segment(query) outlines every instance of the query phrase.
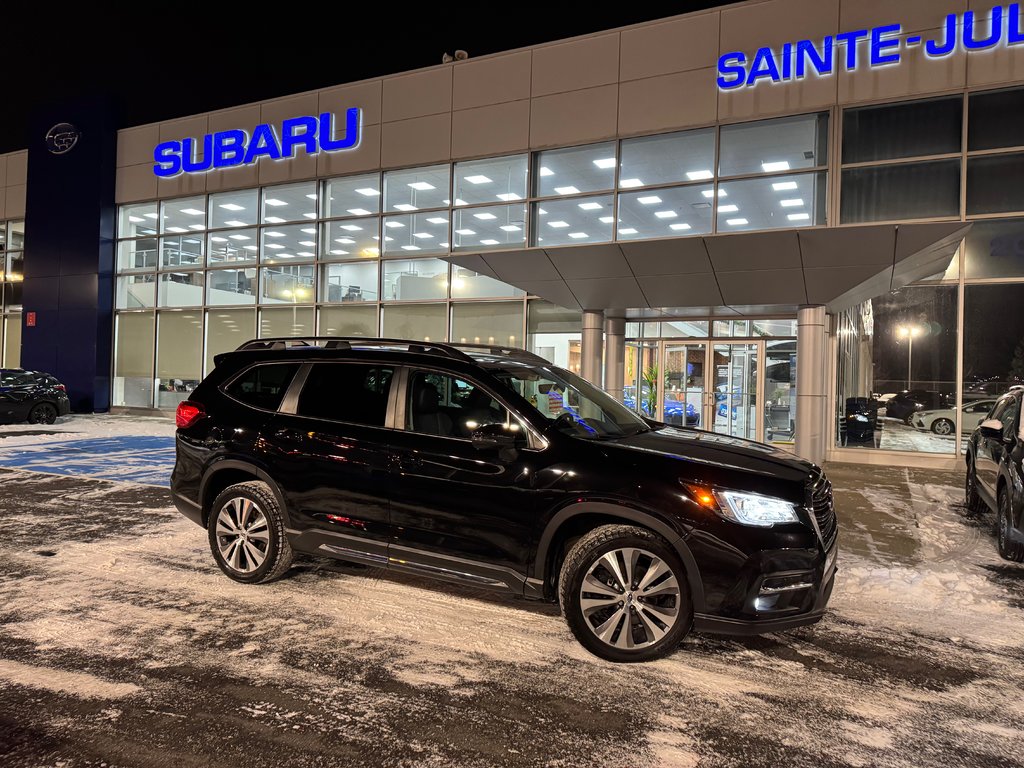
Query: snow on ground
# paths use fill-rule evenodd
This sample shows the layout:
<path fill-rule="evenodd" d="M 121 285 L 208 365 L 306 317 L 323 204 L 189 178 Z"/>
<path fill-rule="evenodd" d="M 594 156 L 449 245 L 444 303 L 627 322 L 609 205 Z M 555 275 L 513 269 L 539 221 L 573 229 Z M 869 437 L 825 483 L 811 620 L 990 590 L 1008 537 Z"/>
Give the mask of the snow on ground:
<path fill-rule="evenodd" d="M 105 438 L 127 436 L 148 436 L 173 437 L 175 428 L 173 417 L 168 416 L 151 417 L 128 415 L 95 414 L 87 415 L 75 414 L 59 418 L 54 425 L 11 424 L 0 426 L 0 449 L 16 446 L 37 445 L 58 441 L 92 438 Z"/>
<path fill-rule="evenodd" d="M 875 766 L 921 768 L 1024 765 L 1024 663 L 1024 569 L 998 560 L 985 521 L 964 516 L 957 476 L 864 468 L 834 475 L 843 523 L 839 579 L 828 617 L 815 627 L 758 638 L 690 637 L 678 652 L 653 664 L 621 666 L 599 661 L 575 643 L 555 607 L 325 560 L 304 560 L 281 582 L 254 588 L 223 577 L 209 555 L 204 532 L 168 507 L 165 491 L 138 485 L 0 471 L 0 743 L 0 765 L 218 765 L 251 763 L 281 766 L 672 766 L 684 768 Z M 842 485 L 846 476 L 856 476 L 856 489 Z"/>

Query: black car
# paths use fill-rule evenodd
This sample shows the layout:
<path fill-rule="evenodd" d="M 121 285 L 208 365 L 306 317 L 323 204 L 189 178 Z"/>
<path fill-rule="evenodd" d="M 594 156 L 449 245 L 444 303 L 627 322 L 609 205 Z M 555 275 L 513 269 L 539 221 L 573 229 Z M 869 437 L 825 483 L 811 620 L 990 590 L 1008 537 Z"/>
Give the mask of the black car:
<path fill-rule="evenodd" d="M 672 651 L 690 629 L 735 634 L 755 634 L 812 624 L 821 618 L 832 590 L 837 548 L 837 526 L 830 483 L 818 467 L 763 444 L 647 421 L 579 377 L 523 350 L 401 341 L 334 338 L 254 341 L 216 358 L 216 368 L 177 409 L 177 459 L 172 478 L 173 501 L 182 513 L 206 529 L 213 556 L 226 575 L 243 583 L 264 583 L 284 574 L 297 551 L 448 579 L 560 604 L 573 634 L 591 652 L 613 661 L 641 661 Z"/>
<path fill-rule="evenodd" d="M 915 412 L 925 410 L 936 410 L 955 407 L 955 398 L 948 394 L 935 391 L 916 389 L 902 392 L 889 399 L 886 403 L 886 416 L 898 419 L 909 425 Z"/>
<path fill-rule="evenodd" d="M 1024 563 L 1024 521 L 1021 514 L 1024 509 L 1024 472 L 1021 467 L 1024 454 L 1024 431 L 1021 424 L 1021 403 L 1024 396 L 1024 387 L 1015 387 L 999 399 L 986 420 L 981 423 L 971 436 L 967 447 L 966 502 L 969 510 L 977 514 L 991 508 L 997 515 L 996 529 L 999 553 L 1004 559 Z"/>
<path fill-rule="evenodd" d="M 70 403 L 64 386 L 54 377 L 46 373 L 13 369 L 0 369 L 0 423 L 11 423 L 28 422 L 38 424 L 53 424 L 59 416 L 67 415 L 70 411 Z"/>

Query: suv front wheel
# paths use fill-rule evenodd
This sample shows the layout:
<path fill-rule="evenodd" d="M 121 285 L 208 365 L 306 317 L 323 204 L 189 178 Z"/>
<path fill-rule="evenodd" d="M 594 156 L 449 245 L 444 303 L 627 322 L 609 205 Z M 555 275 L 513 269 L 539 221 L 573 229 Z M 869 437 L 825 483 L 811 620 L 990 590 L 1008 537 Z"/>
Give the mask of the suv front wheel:
<path fill-rule="evenodd" d="M 614 662 L 641 662 L 661 657 L 671 652 L 689 631 L 692 621 L 692 608 L 684 568 L 677 554 L 665 540 L 648 529 L 625 525 L 605 525 L 588 532 L 571 547 L 562 565 L 559 582 L 559 595 L 562 611 L 573 634 L 582 645 L 597 656 Z"/>
<path fill-rule="evenodd" d="M 999 504 L 997 520 L 997 540 L 999 553 L 1004 559 L 1014 562 L 1024 562 L 1024 545 L 1011 541 L 1012 522 L 1010 493 L 1004 488 L 999 495 Z"/>
<path fill-rule="evenodd" d="M 277 501 L 268 485 L 258 480 L 230 486 L 220 493 L 213 503 L 208 526 L 209 543 L 217 564 L 228 577 L 238 582 L 254 584 L 272 581 L 283 575 L 292 565 L 293 552 L 287 540 L 283 516 Z"/>

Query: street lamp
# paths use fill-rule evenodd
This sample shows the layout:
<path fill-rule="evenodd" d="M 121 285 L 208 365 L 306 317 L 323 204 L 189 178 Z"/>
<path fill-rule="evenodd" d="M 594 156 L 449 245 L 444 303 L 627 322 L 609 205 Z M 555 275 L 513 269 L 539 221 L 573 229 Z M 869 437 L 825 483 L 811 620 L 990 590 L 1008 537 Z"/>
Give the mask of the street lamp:
<path fill-rule="evenodd" d="M 921 334 L 921 327 L 914 325 L 901 325 L 896 328 L 897 338 L 908 340 L 908 365 L 907 390 L 911 390 L 912 366 L 912 351 L 914 338 Z"/>

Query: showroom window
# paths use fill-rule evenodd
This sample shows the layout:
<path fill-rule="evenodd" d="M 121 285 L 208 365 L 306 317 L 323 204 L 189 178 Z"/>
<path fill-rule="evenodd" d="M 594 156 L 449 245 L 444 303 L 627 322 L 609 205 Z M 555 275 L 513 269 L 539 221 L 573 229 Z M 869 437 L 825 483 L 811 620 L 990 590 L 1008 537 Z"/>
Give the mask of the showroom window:
<path fill-rule="evenodd" d="M 576 373 L 580 372 L 581 358 L 582 318 L 580 311 L 570 310 L 545 301 L 529 301 L 527 316 L 527 337 L 528 349 L 553 363 Z"/>
<path fill-rule="evenodd" d="M 840 200 L 842 224 L 959 216 L 962 163 L 963 97 L 951 97 L 843 110 L 842 174 Z"/>
<path fill-rule="evenodd" d="M 966 285 L 964 300 L 964 314 L 963 404 L 980 401 L 990 402 L 1013 386 L 1024 384 L 1024 314 L 1018 311 L 998 311 L 999 308 L 1017 308 L 1024 299 L 1024 283 L 997 285 Z M 978 424 L 968 425 L 972 428 Z"/>
<path fill-rule="evenodd" d="M 24 220 L 14 220 L 12 221 L 0 221 L 0 367 L 20 367 L 21 357 L 22 317 L 22 296 L 24 273 Z"/>
<path fill-rule="evenodd" d="M 965 270 L 967 279 L 1024 278 L 1024 219 L 1005 219 L 975 221 L 966 238 L 966 247 Z"/>
<path fill-rule="evenodd" d="M 1024 112 L 1024 89 L 1013 89 L 972 93 L 969 97 L 968 153 L 967 166 L 967 215 L 972 216 L 1024 212 L 1024 193 L 1021 189 L 1024 173 L 1024 144 L 1015 118 Z"/>

